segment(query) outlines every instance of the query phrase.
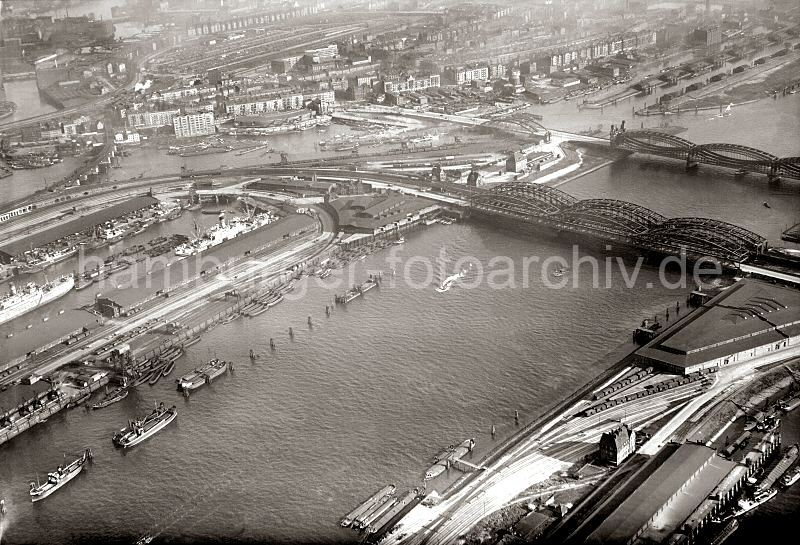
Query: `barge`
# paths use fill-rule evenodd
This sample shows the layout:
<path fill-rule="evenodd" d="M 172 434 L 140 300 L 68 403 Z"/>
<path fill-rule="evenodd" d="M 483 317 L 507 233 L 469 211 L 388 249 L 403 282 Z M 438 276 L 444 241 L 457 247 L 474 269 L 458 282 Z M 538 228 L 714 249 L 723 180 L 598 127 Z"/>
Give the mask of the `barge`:
<path fill-rule="evenodd" d="M 357 518 L 362 516 L 377 503 L 384 498 L 393 494 L 396 489 L 395 485 L 388 485 L 379 490 L 349 513 L 341 520 L 341 526 L 346 527 L 351 526 Z"/>

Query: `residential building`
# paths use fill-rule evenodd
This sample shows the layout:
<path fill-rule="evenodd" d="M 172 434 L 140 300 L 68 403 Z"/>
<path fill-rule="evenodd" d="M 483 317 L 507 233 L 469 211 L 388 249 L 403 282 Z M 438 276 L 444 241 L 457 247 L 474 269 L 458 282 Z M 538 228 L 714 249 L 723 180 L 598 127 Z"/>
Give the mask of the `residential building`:
<path fill-rule="evenodd" d="M 134 112 L 127 115 L 128 124 L 131 128 L 138 129 L 149 129 L 171 125 L 174 117 L 180 114 L 180 110 L 174 109 L 175 110 L 156 111 Z"/>
<path fill-rule="evenodd" d="M 463 84 L 468 83 L 474 80 L 484 81 L 489 79 L 489 67 L 484 65 L 477 65 L 475 66 L 462 66 L 454 68 L 448 68 L 446 71 L 448 78 L 453 82 L 457 84 Z"/>
<path fill-rule="evenodd" d="M 441 83 L 439 74 L 418 75 L 408 75 L 404 74 L 390 79 L 383 79 L 383 93 L 401 93 L 411 91 L 417 91 L 435 87 L 440 87 Z"/>
<path fill-rule="evenodd" d="M 175 132 L 175 136 L 178 138 L 202 136 L 216 133 L 214 114 L 210 112 L 203 112 L 173 117 L 173 124 Z"/>

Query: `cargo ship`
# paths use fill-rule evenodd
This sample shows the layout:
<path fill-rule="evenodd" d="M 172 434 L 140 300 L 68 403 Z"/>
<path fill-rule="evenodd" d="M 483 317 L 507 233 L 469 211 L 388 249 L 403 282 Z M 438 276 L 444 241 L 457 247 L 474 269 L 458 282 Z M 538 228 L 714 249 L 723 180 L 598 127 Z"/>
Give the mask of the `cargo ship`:
<path fill-rule="evenodd" d="M 12 283 L 10 292 L 0 299 L 0 324 L 7 322 L 38 308 L 65 295 L 74 287 L 74 278 L 70 276 L 62 276 L 57 280 L 40 285 L 30 282 L 19 291 Z"/>
<path fill-rule="evenodd" d="M 228 370 L 228 362 L 214 358 L 205 365 L 188 374 L 181 377 L 176 380 L 178 384 L 178 390 L 186 392 L 197 389 L 210 382 Z"/>
<path fill-rule="evenodd" d="M 219 221 L 200 236 L 191 241 L 177 247 L 174 251 L 175 255 L 181 257 L 196 255 L 211 248 L 257 229 L 274 221 L 275 217 L 270 214 L 259 214 L 243 218 L 234 218 L 230 221 L 226 220 L 223 212 L 219 214 Z"/>
<path fill-rule="evenodd" d="M 42 484 L 31 482 L 29 492 L 32 502 L 37 502 L 47 497 L 65 485 L 80 473 L 85 465 L 92 459 L 92 454 L 90 449 L 86 449 L 81 457 L 75 460 L 65 467 L 60 467 L 54 472 L 48 473 L 48 477 L 46 482 Z"/>
<path fill-rule="evenodd" d="M 138 444 L 159 432 L 176 418 L 177 414 L 177 409 L 174 405 L 167 410 L 162 402 L 155 410 L 142 419 L 130 422 L 128 426 L 116 432 L 112 439 L 115 445 L 121 448 L 127 448 L 132 447 Z"/>

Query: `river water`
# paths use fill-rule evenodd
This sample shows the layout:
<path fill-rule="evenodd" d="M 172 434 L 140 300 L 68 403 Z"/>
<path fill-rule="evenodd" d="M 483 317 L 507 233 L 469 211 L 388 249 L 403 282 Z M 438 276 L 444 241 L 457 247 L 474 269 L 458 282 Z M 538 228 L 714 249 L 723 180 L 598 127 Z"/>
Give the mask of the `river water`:
<path fill-rule="evenodd" d="M 597 360 L 626 340 L 639 321 L 684 298 L 691 286 L 672 288 L 661 284 L 657 270 L 644 266 L 632 290 L 617 272 L 593 289 L 590 267 L 572 271 L 568 288 L 553 289 L 537 264 L 524 271 L 523 258 L 572 257 L 571 245 L 473 224 L 434 227 L 408 235 L 406 245 L 394 247 L 402 260 L 388 263 L 389 250 L 366 258 L 334 288 L 321 286 L 313 278 L 297 286 L 294 298 L 253 319 L 242 319 L 210 331 L 177 362 L 176 377 L 215 355 L 236 362 L 235 372 L 183 400 L 169 378 L 153 387 L 143 385 L 122 402 L 99 411 L 71 410 L 0 447 L 0 488 L 9 508 L 2 538 L 10 543 L 124 542 L 150 531 L 176 543 L 194 541 L 351 542 L 357 535 L 338 527 L 338 519 L 374 490 L 393 481 L 401 490 L 418 486 L 432 456 L 447 445 L 475 436 L 480 454 L 514 432 L 514 409 L 525 423 L 603 370 Z M 705 169 L 692 176 L 670 165 L 631 162 L 608 166 L 559 187 L 579 197 L 620 198 L 643 204 L 667 216 L 698 215 L 722 219 L 753 229 L 775 242 L 786 225 L 799 220 L 800 195 L 794 185 L 767 186 L 763 179 L 741 180 Z M 179 405 L 178 422 L 130 452 L 120 453 L 110 444 L 113 431 L 160 401 Z M 32 506 L 27 498 L 27 483 L 89 445 L 95 453 L 95 464 L 62 491 Z M 326 318 L 324 308 L 343 287 L 375 271 L 394 268 L 398 276 Z M 761 111 L 762 103 L 733 114 L 779 127 L 799 104 L 792 97 Z M 753 143 L 750 129 L 740 123 L 719 134 L 706 127 L 717 121 L 690 120 L 688 138 L 719 137 Z M 752 524 L 785 520 L 798 506 L 796 492 L 777 497 Z M 432 289 L 466 255 L 475 263 L 462 284 L 441 295 Z M 781 155 L 799 154 L 793 139 L 770 131 L 760 136 L 757 146 Z M 501 268 L 490 259 L 508 255 L 515 286 L 496 289 L 510 279 L 501 273 L 490 283 L 485 272 Z M 132 170 L 164 158 L 163 152 L 141 150 L 126 160 Z M 309 146 L 319 134 L 303 133 L 284 137 Z M 429 483 L 429 488 L 443 489 L 455 474 Z M 189 229 L 187 216 L 167 229 Z M 250 347 L 262 355 L 254 364 L 246 358 Z M 488 433 L 494 423 L 499 433 L 494 441 Z M 269 338 L 275 338 L 277 350 L 269 351 Z M 288 145 L 275 136 L 276 149 Z M 429 277 L 425 262 L 434 263 Z M 587 247 L 581 255 L 596 255 Z M 293 326 L 294 341 L 286 333 Z"/>

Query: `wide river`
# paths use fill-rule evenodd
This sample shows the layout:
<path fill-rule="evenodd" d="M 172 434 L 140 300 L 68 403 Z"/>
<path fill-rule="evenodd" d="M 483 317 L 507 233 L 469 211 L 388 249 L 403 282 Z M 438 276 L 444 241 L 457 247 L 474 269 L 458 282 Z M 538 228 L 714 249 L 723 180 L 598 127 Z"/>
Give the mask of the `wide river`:
<path fill-rule="evenodd" d="M 422 475 L 439 448 L 475 436 L 480 454 L 515 431 L 514 410 L 527 422 L 604 369 L 597 361 L 627 339 L 640 320 L 684 299 L 690 287 L 662 286 L 657 269 L 643 267 L 632 290 L 617 271 L 593 288 L 589 266 L 570 272 L 568 288 L 554 289 L 538 265 L 523 266 L 523 258 L 572 257 L 571 245 L 469 223 L 434 227 L 408 235 L 406 245 L 396 247 L 400 262 L 388 263 L 389 250 L 358 261 L 352 274 L 357 281 L 372 271 L 397 271 L 383 286 L 326 318 L 324 308 L 340 288 L 321 287 L 315 278 L 300 283 L 293 297 L 261 316 L 214 328 L 179 361 L 176 374 L 188 371 L 214 355 L 236 362 L 235 372 L 183 400 L 171 379 L 140 387 L 125 400 L 100 411 L 70 410 L 0 447 L 0 489 L 9 509 L 0 539 L 11 543 L 128 542 L 146 532 L 161 532 L 172 541 L 351 542 L 358 536 L 338 527 L 338 519 L 372 491 L 390 482 L 402 490 L 421 485 Z M 735 180 L 732 176 L 709 171 L 687 176 L 680 167 L 629 162 L 603 168 L 559 187 L 579 197 L 619 198 L 645 205 L 667 216 L 706 216 L 738 223 L 778 242 L 781 230 L 799 220 L 800 194 L 794 184 L 767 185 L 764 179 Z M 744 107 L 728 119 L 687 119 L 685 137 L 696 141 L 735 140 L 782 155 L 800 155 L 796 138 L 798 97 Z M 179 406 L 178 422 L 126 454 L 112 448 L 112 433 L 160 401 Z M 94 450 L 95 463 L 64 490 L 32 506 L 27 496 L 28 483 L 87 446 Z M 743 524 L 742 534 L 752 536 L 760 526 L 787 520 L 800 504 L 796 486 Z M 474 263 L 463 283 L 441 295 L 432 288 L 466 256 Z M 304 142 L 321 136 L 300 134 L 274 138 L 277 149 Z M 489 260 L 505 255 L 513 265 L 514 287 L 506 274 L 487 275 L 506 266 Z M 798 440 L 797 415 L 786 420 L 784 442 Z M 456 474 L 429 483 L 429 488 L 443 489 Z M 127 159 L 145 164 L 147 154 L 163 154 L 152 149 Z M 250 347 L 262 356 L 253 363 L 246 358 Z M 269 338 L 276 338 L 277 350 L 269 351 Z M 493 424 L 499 432 L 494 440 L 488 434 Z M 337 272 L 350 284 L 348 269 Z M 78 310 L 50 319 L 53 324 Z M 754 135 L 753 126 L 771 127 Z M 581 255 L 601 255 L 582 247 Z M 286 332 L 291 325 L 296 333 L 291 341 Z"/>

